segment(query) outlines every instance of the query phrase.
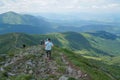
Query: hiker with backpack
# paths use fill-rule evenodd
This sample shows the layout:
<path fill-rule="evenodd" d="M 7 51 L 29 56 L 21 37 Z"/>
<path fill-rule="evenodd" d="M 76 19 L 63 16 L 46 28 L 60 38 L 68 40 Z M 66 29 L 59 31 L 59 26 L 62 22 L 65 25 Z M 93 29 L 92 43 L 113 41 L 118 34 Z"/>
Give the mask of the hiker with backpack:
<path fill-rule="evenodd" d="M 44 45 L 44 40 L 41 40 L 40 43 L 40 45 Z"/>
<path fill-rule="evenodd" d="M 50 60 L 51 58 L 51 52 L 53 45 L 53 43 L 52 43 L 50 38 L 49 37 L 45 43 L 45 50 L 47 55 L 47 59 Z"/>

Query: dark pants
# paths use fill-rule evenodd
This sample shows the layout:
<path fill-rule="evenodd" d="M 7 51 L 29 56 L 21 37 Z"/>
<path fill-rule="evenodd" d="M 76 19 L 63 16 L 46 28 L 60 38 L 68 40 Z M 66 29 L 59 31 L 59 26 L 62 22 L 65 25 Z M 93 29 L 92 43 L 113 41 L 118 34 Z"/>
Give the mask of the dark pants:
<path fill-rule="evenodd" d="M 46 50 L 47 56 L 50 60 L 51 58 L 51 50 Z"/>

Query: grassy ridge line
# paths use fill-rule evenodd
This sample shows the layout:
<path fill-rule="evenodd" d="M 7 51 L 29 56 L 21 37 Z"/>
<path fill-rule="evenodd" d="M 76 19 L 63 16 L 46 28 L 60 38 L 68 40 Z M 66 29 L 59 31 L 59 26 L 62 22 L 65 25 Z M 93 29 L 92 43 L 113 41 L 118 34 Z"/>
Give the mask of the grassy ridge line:
<path fill-rule="evenodd" d="M 113 77 L 115 79 L 114 80 L 118 80 L 120 76 L 116 73 L 119 77 L 118 78 L 114 76 L 116 75 L 109 74 L 112 73 L 112 71 L 110 72 L 106 72 L 102 69 L 107 69 L 108 70 L 106 67 L 109 67 L 109 70 L 113 69 L 112 68 L 111 66 L 106 66 L 106 65 L 102 63 L 97 61 L 84 58 L 79 55 L 76 55 L 72 52 L 68 50 L 64 49 L 60 50 L 62 49 L 56 49 L 59 51 L 63 51 L 63 52 L 72 63 L 77 66 L 81 68 L 80 69 L 84 72 L 85 72 L 91 76 L 93 80 L 113 80 Z M 120 69 L 116 68 L 116 72 L 117 71 Z M 102 66 L 103 65 L 105 66 Z"/>
<path fill-rule="evenodd" d="M 117 55 L 119 55 L 120 49 L 119 50 L 120 44 L 119 37 L 113 38 L 111 37 L 115 37 L 111 35 L 108 39 L 107 37 L 108 37 L 107 35 L 105 39 L 105 37 L 103 34 L 104 37 L 100 37 L 99 35 L 97 36 L 98 35 L 93 35 L 89 33 L 81 33 L 90 43 L 92 46 L 96 48 L 104 51 L 107 52 L 112 55 L 112 54 Z M 95 34 L 95 33 L 94 32 L 94 34 Z M 100 33 L 99 32 L 99 34 L 100 34 Z M 108 34 L 109 34 L 109 33 L 108 32 Z"/>
<path fill-rule="evenodd" d="M 120 55 L 120 51 L 119 46 L 120 48 L 120 43 L 119 39 L 120 39 L 119 37 L 114 38 L 114 36 L 109 36 L 109 39 L 107 39 L 97 36 L 87 33 L 82 33 L 83 36 L 86 37 L 86 38 L 90 43 L 92 46 L 98 49 L 106 52 L 110 54 L 110 55 L 114 55 L 112 56 L 99 56 L 99 58 L 103 60 L 105 62 L 109 64 L 113 64 L 120 65 L 120 57 L 119 59 Z M 103 35 L 104 37 L 106 36 L 104 35 Z M 100 35 L 102 35 L 101 33 Z M 111 37 L 113 38 L 110 38 Z"/>

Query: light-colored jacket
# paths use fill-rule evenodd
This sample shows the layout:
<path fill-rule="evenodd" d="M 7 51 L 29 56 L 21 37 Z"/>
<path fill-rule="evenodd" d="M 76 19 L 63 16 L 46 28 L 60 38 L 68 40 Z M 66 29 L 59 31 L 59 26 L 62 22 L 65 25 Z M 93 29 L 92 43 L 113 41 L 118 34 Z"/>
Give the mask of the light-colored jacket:
<path fill-rule="evenodd" d="M 53 46 L 53 43 L 49 41 L 46 41 L 45 44 L 45 50 L 51 50 Z"/>

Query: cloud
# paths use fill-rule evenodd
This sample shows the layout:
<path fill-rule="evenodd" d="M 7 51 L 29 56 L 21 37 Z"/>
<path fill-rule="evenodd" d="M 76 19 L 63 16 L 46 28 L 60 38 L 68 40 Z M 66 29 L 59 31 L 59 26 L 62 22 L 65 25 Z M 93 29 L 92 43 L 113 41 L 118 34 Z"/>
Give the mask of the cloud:
<path fill-rule="evenodd" d="M 114 10 L 116 10 L 116 11 L 120 9 L 120 1 L 118 0 L 4 0 L 0 1 L 0 13 L 2 13 L 8 11 L 24 12 L 29 13 L 33 13 L 48 12 L 74 12 L 72 11 L 76 12 L 80 12 L 79 11 L 83 12 L 87 12 L 91 11 L 91 12 L 95 11 L 93 12 L 98 12 L 99 10 L 104 12 L 105 11 L 110 11 L 108 12 L 112 11 L 111 12 Z"/>
<path fill-rule="evenodd" d="M 0 1 L 0 7 L 4 6 L 4 3 Z"/>
<path fill-rule="evenodd" d="M 2 2 L 1 4 L 0 2 L 0 6 L 3 6 Z"/>

